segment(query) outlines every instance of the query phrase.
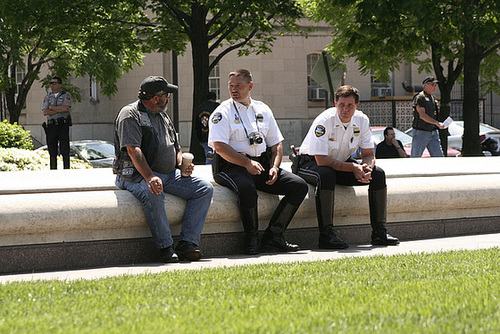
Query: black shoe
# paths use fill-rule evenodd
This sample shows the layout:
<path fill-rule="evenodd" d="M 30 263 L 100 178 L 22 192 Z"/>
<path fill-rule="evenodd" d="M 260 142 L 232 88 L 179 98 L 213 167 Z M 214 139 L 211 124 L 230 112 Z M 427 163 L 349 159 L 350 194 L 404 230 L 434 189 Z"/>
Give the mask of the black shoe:
<path fill-rule="evenodd" d="M 389 234 L 384 230 L 380 230 L 378 231 L 374 231 L 372 232 L 371 241 L 372 245 L 381 245 L 385 246 L 390 245 L 398 245 L 400 242 L 398 238 L 394 237 Z"/>
<path fill-rule="evenodd" d="M 200 250 L 196 244 L 186 241 L 180 241 L 175 249 L 175 251 L 178 256 L 179 260 L 184 261 L 196 261 L 202 258 L 202 254 Z"/>
<path fill-rule="evenodd" d="M 327 229 L 324 231 L 320 232 L 319 240 L 319 244 L 318 245 L 319 249 L 345 249 L 349 247 L 349 245 L 344 241 L 337 237 L 333 230 L 334 229 Z"/>
<path fill-rule="evenodd" d="M 286 241 L 281 233 L 279 234 L 274 234 L 266 231 L 264 234 L 262 241 L 262 249 L 267 251 L 274 252 L 293 252 L 300 251 L 300 247 L 296 244 L 292 244 Z"/>
<path fill-rule="evenodd" d="M 246 236 L 246 254 L 251 255 L 256 255 L 260 253 L 261 249 L 260 250 L 259 236 L 259 232 L 248 232 Z"/>
<path fill-rule="evenodd" d="M 160 249 L 160 258 L 161 262 L 167 263 L 178 262 L 178 258 L 179 257 L 175 256 L 175 251 L 173 245 L 170 246 L 165 248 Z"/>

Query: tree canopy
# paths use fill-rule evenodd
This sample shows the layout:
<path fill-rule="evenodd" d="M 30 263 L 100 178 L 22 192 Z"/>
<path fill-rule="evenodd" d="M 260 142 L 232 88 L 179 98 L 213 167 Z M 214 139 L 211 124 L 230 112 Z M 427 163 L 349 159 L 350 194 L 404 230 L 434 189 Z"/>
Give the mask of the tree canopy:
<path fill-rule="evenodd" d="M 388 73 L 405 63 L 414 63 L 419 65 L 419 71 L 429 72 L 433 69 L 438 79 L 441 96 L 441 104 L 440 121 L 448 116 L 450 108 L 450 95 L 453 84 L 463 76 L 465 89 L 464 94 L 464 120 L 465 126 L 463 155 L 481 155 L 479 140 L 479 82 L 483 84 L 484 91 L 491 89 L 500 92 L 499 78 L 500 64 L 498 51 L 500 35 L 500 5 L 498 1 L 478 0 L 449 0 L 437 1 L 425 0 L 412 2 L 395 0 L 354 1 L 340 0 L 303 0 L 306 11 L 313 19 L 327 21 L 334 30 L 334 36 L 328 49 L 340 64 L 349 56 L 359 61 L 361 73 L 368 74 L 371 70 L 377 73 L 383 78 L 387 78 Z M 430 53 L 430 58 L 424 56 Z"/>
<path fill-rule="evenodd" d="M 49 75 L 57 75 L 64 80 L 71 75 L 80 76 L 89 75 L 100 84 L 102 92 L 108 96 L 116 92 L 117 88 L 116 84 L 122 73 L 141 63 L 144 46 L 136 29 L 148 21 L 141 7 L 142 0 L 74 0 L 70 1 L 52 0 L 18 0 L 14 1 L 0 0 L 0 89 L 5 95 L 11 123 L 17 122 L 28 93 L 35 80 L 41 80 L 46 86 L 50 78 L 40 78 L 41 68 L 46 65 L 49 69 Z M 15 72 L 21 68 L 25 75 L 21 83 L 16 83 Z M 69 87 L 76 100 L 79 100 L 78 90 L 74 87 Z"/>
<path fill-rule="evenodd" d="M 194 0 L 187 2 L 183 0 L 151 0 L 149 8 L 156 16 L 152 19 L 158 24 L 152 29 L 148 44 L 158 51 L 174 50 L 181 53 L 185 51 L 189 42 L 191 44 L 194 76 L 193 81 L 193 125 L 194 127 L 196 107 L 204 101 L 209 89 L 209 76 L 210 72 L 224 56 L 233 51 L 237 51 L 240 56 L 256 53 L 269 52 L 276 37 L 290 31 L 301 31 L 296 21 L 302 17 L 302 12 L 296 1 L 290 0 L 266 0 L 252 1 L 230 0 Z M 197 162 L 202 162 L 203 152 L 193 128 L 191 139 L 191 150 L 195 155 Z M 214 60 L 210 62 L 210 55 L 215 56 Z"/>

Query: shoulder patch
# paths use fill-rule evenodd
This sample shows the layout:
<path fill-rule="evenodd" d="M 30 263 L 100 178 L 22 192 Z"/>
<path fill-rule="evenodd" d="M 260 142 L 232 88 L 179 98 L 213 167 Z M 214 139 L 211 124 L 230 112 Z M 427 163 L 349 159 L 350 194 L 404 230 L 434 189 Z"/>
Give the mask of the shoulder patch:
<path fill-rule="evenodd" d="M 213 116 L 212 121 L 212 123 L 216 124 L 220 121 L 222 120 L 222 114 L 220 112 L 216 112 Z"/>
<path fill-rule="evenodd" d="M 325 127 L 321 125 L 317 125 L 315 129 L 315 133 L 316 137 L 320 137 L 324 135 L 326 132 Z"/>

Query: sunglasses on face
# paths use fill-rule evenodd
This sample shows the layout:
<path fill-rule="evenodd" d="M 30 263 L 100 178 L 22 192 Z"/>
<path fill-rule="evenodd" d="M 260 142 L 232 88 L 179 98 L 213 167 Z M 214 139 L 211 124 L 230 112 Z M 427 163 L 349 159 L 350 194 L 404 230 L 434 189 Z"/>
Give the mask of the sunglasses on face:
<path fill-rule="evenodd" d="M 51 85 L 55 85 L 60 83 L 59 82 L 50 82 Z"/>
<path fill-rule="evenodd" d="M 167 92 L 165 93 L 159 94 L 156 96 L 163 97 L 161 96 L 166 96 L 167 100 L 171 95 L 172 94 Z"/>

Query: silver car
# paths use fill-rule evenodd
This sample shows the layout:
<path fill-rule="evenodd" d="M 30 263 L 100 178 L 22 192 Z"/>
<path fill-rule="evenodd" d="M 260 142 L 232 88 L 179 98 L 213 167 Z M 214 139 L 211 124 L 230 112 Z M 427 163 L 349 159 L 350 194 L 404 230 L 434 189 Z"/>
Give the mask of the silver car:
<path fill-rule="evenodd" d="M 453 121 L 448 128 L 450 134 L 448 137 L 448 146 L 456 149 L 461 151 L 462 150 L 464 126 L 463 121 Z M 495 139 L 500 144 L 500 130 L 490 125 L 484 123 L 480 123 L 479 133 L 481 138 L 481 143 L 484 139 L 489 138 Z"/>
<path fill-rule="evenodd" d="M 106 168 L 111 167 L 114 159 L 114 152 L 115 154 L 114 144 L 108 141 L 98 140 L 81 140 L 77 141 L 70 141 L 70 156 L 77 158 L 91 164 L 95 168 Z M 48 150 L 48 146 L 43 146 L 38 149 L 41 150 Z"/>

